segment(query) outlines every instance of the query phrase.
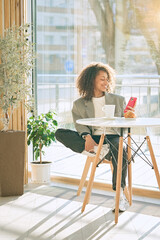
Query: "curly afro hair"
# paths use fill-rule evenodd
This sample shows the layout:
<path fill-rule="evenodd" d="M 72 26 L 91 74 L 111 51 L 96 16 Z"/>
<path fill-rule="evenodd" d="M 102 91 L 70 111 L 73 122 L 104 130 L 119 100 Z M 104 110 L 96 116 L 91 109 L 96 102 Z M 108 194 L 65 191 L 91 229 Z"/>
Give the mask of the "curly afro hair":
<path fill-rule="evenodd" d="M 77 86 L 80 96 L 81 96 L 87 100 L 89 100 L 93 97 L 94 91 L 95 79 L 99 72 L 99 71 L 103 71 L 107 73 L 108 77 L 108 85 L 107 92 L 113 92 L 115 84 L 115 73 L 114 69 L 109 66 L 109 65 L 101 63 L 94 62 L 88 65 L 82 70 L 77 79 Z"/>

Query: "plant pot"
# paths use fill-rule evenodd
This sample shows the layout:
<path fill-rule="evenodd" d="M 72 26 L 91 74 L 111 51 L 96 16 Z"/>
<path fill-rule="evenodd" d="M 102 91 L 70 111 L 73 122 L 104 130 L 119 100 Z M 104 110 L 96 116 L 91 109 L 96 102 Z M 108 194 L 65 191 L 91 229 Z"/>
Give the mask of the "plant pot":
<path fill-rule="evenodd" d="M 39 163 L 41 162 L 31 162 L 31 181 L 34 183 L 48 183 L 50 180 L 50 170 L 51 162 L 42 162 L 42 164 Z"/>
<path fill-rule="evenodd" d="M 25 132 L 23 131 L 0 131 L 0 196 L 4 197 L 5 196 L 11 196 L 22 195 L 24 192 L 24 173 L 25 151 Z"/>

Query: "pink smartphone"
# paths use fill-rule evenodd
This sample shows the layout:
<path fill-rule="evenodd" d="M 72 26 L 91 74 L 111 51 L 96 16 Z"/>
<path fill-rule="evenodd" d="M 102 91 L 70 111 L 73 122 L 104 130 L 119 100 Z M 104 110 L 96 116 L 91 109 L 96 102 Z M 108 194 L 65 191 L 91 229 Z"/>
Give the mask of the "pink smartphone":
<path fill-rule="evenodd" d="M 128 111 L 129 110 L 131 109 L 129 108 L 127 107 L 129 106 L 133 108 L 135 107 L 137 99 L 136 97 L 131 97 L 124 111 L 124 113 Z"/>

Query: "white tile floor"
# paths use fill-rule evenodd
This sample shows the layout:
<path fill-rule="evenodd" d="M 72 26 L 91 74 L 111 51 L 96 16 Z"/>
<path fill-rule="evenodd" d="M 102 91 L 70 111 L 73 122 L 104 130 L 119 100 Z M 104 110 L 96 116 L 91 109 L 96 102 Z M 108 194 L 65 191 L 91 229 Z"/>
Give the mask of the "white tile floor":
<path fill-rule="evenodd" d="M 101 239 L 108 240 L 126 240 L 160 240 L 160 207 L 159 200 L 154 200 L 154 204 L 151 199 L 137 198 L 133 201 L 133 205 L 128 208 L 126 212 L 119 215 L 119 221 L 116 226 L 114 222 L 114 213 L 112 213 L 111 208 L 113 197 L 109 193 L 100 191 L 92 193 L 90 201 L 82 215 L 81 213 L 81 209 L 84 196 L 84 191 L 78 198 L 76 195 L 76 187 L 52 183 L 48 185 L 36 185 L 31 183 L 26 186 L 24 195 L 19 197 L 10 197 L 0 198 L 0 240 L 35 240 L 48 240 L 52 239 L 59 240 L 97 240 Z"/>

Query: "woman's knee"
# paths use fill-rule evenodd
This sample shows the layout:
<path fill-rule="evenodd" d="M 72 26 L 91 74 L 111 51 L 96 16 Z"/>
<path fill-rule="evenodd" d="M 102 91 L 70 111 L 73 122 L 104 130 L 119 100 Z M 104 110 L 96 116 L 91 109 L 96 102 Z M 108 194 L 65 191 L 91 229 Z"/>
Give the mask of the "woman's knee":
<path fill-rule="evenodd" d="M 58 141 L 62 140 L 60 139 L 63 138 L 65 130 L 66 129 L 62 129 L 60 128 L 56 130 L 55 135 L 55 136 Z"/>
<path fill-rule="evenodd" d="M 55 134 L 56 139 L 64 145 L 69 148 L 75 152 L 81 153 L 84 150 L 85 146 L 85 140 L 80 137 L 78 133 L 78 132 L 68 129 L 59 128 L 59 130 L 58 128 Z"/>

